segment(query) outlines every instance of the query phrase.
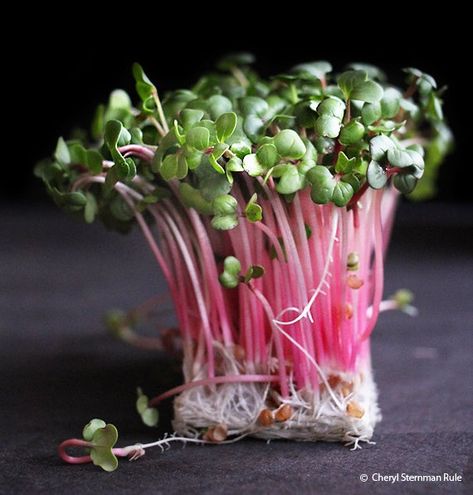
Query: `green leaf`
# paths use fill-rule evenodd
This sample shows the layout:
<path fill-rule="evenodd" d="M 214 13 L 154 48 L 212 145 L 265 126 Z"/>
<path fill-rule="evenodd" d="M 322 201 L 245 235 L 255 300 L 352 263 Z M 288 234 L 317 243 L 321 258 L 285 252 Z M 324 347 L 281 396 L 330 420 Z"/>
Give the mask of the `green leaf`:
<path fill-rule="evenodd" d="M 378 101 L 374 103 L 365 103 L 362 108 L 361 112 L 363 125 L 369 125 L 375 122 L 381 118 L 382 114 L 381 105 Z"/>
<path fill-rule="evenodd" d="M 238 225 L 237 209 L 238 205 L 236 199 L 229 195 L 223 195 L 214 199 L 213 204 L 213 210 L 215 215 L 211 222 L 213 227 L 218 230 L 228 230 L 232 229 Z"/>
<path fill-rule="evenodd" d="M 233 196 L 226 194 L 227 195 L 222 195 L 214 199 L 213 204 L 213 210 L 216 215 L 226 215 L 235 214 L 237 210 L 238 205 L 237 201 Z"/>
<path fill-rule="evenodd" d="M 352 186 L 348 183 L 341 180 L 335 186 L 333 191 L 332 200 L 336 206 L 341 207 L 346 206 L 352 197 L 354 193 Z"/>
<path fill-rule="evenodd" d="M 237 125 L 237 114 L 233 112 L 223 113 L 223 114 L 219 116 L 216 122 L 216 126 L 217 138 L 219 142 L 224 142 L 231 137 L 235 130 Z"/>
<path fill-rule="evenodd" d="M 186 140 L 188 144 L 198 150 L 204 150 L 209 147 L 210 141 L 210 133 L 208 129 L 204 127 L 194 127 L 189 130 L 186 135 Z"/>
<path fill-rule="evenodd" d="M 106 123 L 104 136 L 104 140 L 110 152 L 115 163 L 114 167 L 117 178 L 121 180 L 134 177 L 136 173 L 136 166 L 131 158 L 124 158 L 122 154 L 119 152 L 118 147 L 129 143 L 131 139 L 130 133 L 125 129 L 120 121 L 112 120 Z"/>
<path fill-rule="evenodd" d="M 256 154 L 249 154 L 244 157 L 243 162 L 243 168 L 250 176 L 254 177 L 264 175 L 267 169 L 259 161 Z"/>
<path fill-rule="evenodd" d="M 413 175 L 409 174 L 398 174 L 394 176 L 393 181 L 394 186 L 402 193 L 407 194 L 412 192 L 415 188 L 417 183 L 417 179 Z"/>
<path fill-rule="evenodd" d="M 181 122 L 183 127 L 186 131 L 193 127 L 196 124 L 201 121 L 205 114 L 204 111 L 197 109 L 184 109 L 179 113 L 179 118 Z"/>
<path fill-rule="evenodd" d="M 372 160 L 377 161 L 375 162 L 380 162 L 385 159 L 388 150 L 397 148 L 392 140 L 388 137 L 383 135 L 378 135 L 380 136 L 376 136 L 370 140 L 370 153 Z"/>
<path fill-rule="evenodd" d="M 118 438 L 118 432 L 114 425 L 108 424 L 104 427 L 99 429 L 94 433 L 92 441 L 93 446 L 90 453 L 93 463 L 108 472 L 114 471 L 118 466 L 118 461 L 115 455 L 113 454 L 112 449 L 116 443 Z"/>
<path fill-rule="evenodd" d="M 316 79 L 324 79 L 326 74 L 332 71 L 332 67 L 330 63 L 326 61 L 317 61 L 313 62 L 305 63 L 297 65 L 291 69 L 291 72 L 299 76 L 299 77 L 303 77 L 308 75 Z"/>
<path fill-rule="evenodd" d="M 293 130 L 289 129 L 285 129 L 278 133 L 274 138 L 274 144 L 278 152 L 281 156 L 286 157 L 292 159 L 299 159 L 303 157 L 306 151 L 306 147 L 304 143 L 298 134 Z"/>
<path fill-rule="evenodd" d="M 338 118 L 327 115 L 322 115 L 317 119 L 315 128 L 318 134 L 324 137 L 335 138 L 339 135 L 341 126 L 341 122 Z"/>
<path fill-rule="evenodd" d="M 250 137 L 253 142 L 257 143 L 261 138 L 264 134 L 265 130 L 265 121 L 259 117 L 255 115 L 248 115 L 245 119 L 243 125 L 244 132 Z"/>
<path fill-rule="evenodd" d="M 435 79 L 430 75 L 419 70 L 415 68 L 409 67 L 402 70 L 411 76 L 411 79 L 414 78 L 417 80 L 417 85 L 424 83 L 428 85 L 429 89 L 436 89 L 437 85 Z"/>
<path fill-rule="evenodd" d="M 159 419 L 159 413 L 157 409 L 155 408 L 148 408 L 142 413 L 141 417 L 144 424 L 149 427 L 153 427 L 157 426 Z"/>
<path fill-rule="evenodd" d="M 221 174 L 225 174 L 225 169 L 218 162 L 218 161 L 223 155 L 228 148 L 229 147 L 227 144 L 223 143 L 218 143 L 214 148 L 211 154 L 208 158 L 209 158 L 209 161 L 212 166 L 217 172 Z"/>
<path fill-rule="evenodd" d="M 426 109 L 426 113 L 429 118 L 434 121 L 443 121 L 443 115 L 442 104 L 441 100 L 437 97 L 433 91 L 430 92 L 428 97 Z"/>
<path fill-rule="evenodd" d="M 350 160 L 342 150 L 338 155 L 337 160 L 335 167 L 335 169 L 336 173 L 340 174 L 346 174 L 351 172 L 356 163 L 356 157 L 350 158 Z"/>
<path fill-rule="evenodd" d="M 92 441 L 94 435 L 97 430 L 106 426 L 106 424 L 104 421 L 100 419 L 94 418 L 86 425 L 84 426 L 82 434 L 85 441 Z"/>
<path fill-rule="evenodd" d="M 396 148 L 393 148 L 388 150 L 387 154 L 387 158 L 389 162 L 392 166 L 403 168 L 408 167 L 412 164 L 412 160 L 410 155 L 407 151 Z"/>
<path fill-rule="evenodd" d="M 341 129 L 339 140 L 341 144 L 345 145 L 349 145 L 355 143 L 363 138 L 365 130 L 364 126 L 357 120 L 352 120 L 346 125 Z"/>
<path fill-rule="evenodd" d="M 280 177 L 275 189 L 281 194 L 291 194 L 296 192 L 304 187 L 304 176 L 300 174 L 297 166 L 290 164 L 283 164 L 276 166 L 273 172 L 273 177 Z"/>
<path fill-rule="evenodd" d="M 176 177 L 178 168 L 178 156 L 175 154 L 167 155 L 163 161 L 159 171 L 161 175 L 164 179 L 168 181 Z"/>
<path fill-rule="evenodd" d="M 204 156 L 199 167 L 194 170 L 194 173 L 198 181 L 198 187 L 204 198 L 211 201 L 221 195 L 228 193 L 232 187 L 225 174 L 221 174 L 215 171 L 208 159 L 208 157 Z"/>
<path fill-rule="evenodd" d="M 69 164 L 71 159 L 68 147 L 63 138 L 61 137 L 60 137 L 57 142 L 56 148 L 54 154 L 54 159 L 63 166 Z"/>
<path fill-rule="evenodd" d="M 240 172 L 244 171 L 242 160 L 236 156 L 233 156 L 227 163 L 225 168 L 226 172 L 226 175 L 229 182 L 231 184 L 233 183 L 233 179 L 232 172 Z"/>
<path fill-rule="evenodd" d="M 224 270 L 228 273 L 235 276 L 239 275 L 239 274 L 241 270 L 241 265 L 238 259 L 232 256 L 229 256 L 225 258 L 224 263 Z"/>
<path fill-rule="evenodd" d="M 408 148 L 407 152 L 411 159 L 411 165 L 408 171 L 409 174 L 413 175 L 414 178 L 419 179 L 423 177 L 424 171 L 425 163 L 424 165 L 424 160 L 422 155 L 416 151 Z"/>
<path fill-rule="evenodd" d="M 156 89 L 154 85 L 146 75 L 141 65 L 135 62 L 132 67 L 132 71 L 136 84 L 136 90 L 142 101 L 145 102 L 153 93 Z"/>
<path fill-rule="evenodd" d="M 266 143 L 259 147 L 256 153 L 257 161 L 262 165 L 267 168 L 271 167 L 277 163 L 280 157 L 279 156 L 278 151 L 275 145 L 271 143 Z"/>
<path fill-rule="evenodd" d="M 241 265 L 238 259 L 233 256 L 227 256 L 224 261 L 224 269 L 223 273 L 219 276 L 219 280 L 222 285 L 227 288 L 236 288 L 240 281 L 240 277 Z"/>
<path fill-rule="evenodd" d="M 267 101 L 261 98 L 252 96 L 243 97 L 239 102 L 241 112 L 244 116 L 255 115 L 261 118 L 265 116 L 269 108 Z"/>
<path fill-rule="evenodd" d="M 335 96 L 328 96 L 318 105 L 316 101 L 311 104 L 311 108 L 315 108 L 320 115 L 324 115 L 335 118 L 342 121 L 346 106 L 344 102 L 339 98 Z"/>
<path fill-rule="evenodd" d="M 199 190 L 192 187 L 190 184 L 184 182 L 179 184 L 179 190 L 181 198 L 185 206 L 189 208 L 193 208 L 200 213 L 204 215 L 209 215 L 213 214 L 213 210 L 212 203 L 204 198 Z"/>
<path fill-rule="evenodd" d="M 141 388 L 137 388 L 137 392 L 136 409 L 141 418 L 143 422 L 146 426 L 153 427 L 157 426 L 159 419 L 159 411 L 155 408 L 149 407 L 149 399 L 147 395 L 143 394 Z"/>
<path fill-rule="evenodd" d="M 230 100 L 224 96 L 220 95 L 212 95 L 207 101 L 207 108 L 209 113 L 212 120 L 216 120 L 222 115 L 226 113 L 231 113 L 232 109 L 232 104 Z"/>
<path fill-rule="evenodd" d="M 187 160 L 184 154 L 180 153 L 178 155 L 178 164 L 176 172 L 176 178 L 180 180 L 184 179 L 187 176 L 189 168 L 188 165 Z"/>
<path fill-rule="evenodd" d="M 377 83 L 373 81 L 368 80 L 354 88 L 350 95 L 351 99 L 358 100 L 370 103 L 374 103 L 380 101 L 383 95 L 383 88 Z"/>
<path fill-rule="evenodd" d="M 351 70 L 342 73 L 338 79 L 338 85 L 340 88 L 346 99 L 350 99 L 352 91 L 358 86 L 364 83 L 367 79 L 367 73 L 363 70 Z"/>
<path fill-rule="evenodd" d="M 250 265 L 247 272 L 244 277 L 244 282 L 247 283 L 251 280 L 254 279 L 260 278 L 264 275 L 265 271 L 264 267 L 260 265 Z"/>
<path fill-rule="evenodd" d="M 320 204 L 325 204 L 331 201 L 335 187 L 337 182 L 327 167 L 321 166 L 316 166 L 308 171 L 307 178 L 312 185 L 311 197 L 314 202 Z"/>
<path fill-rule="evenodd" d="M 249 204 L 245 209 L 245 215 L 247 219 L 251 222 L 255 222 L 263 220 L 262 219 L 262 209 L 260 205 L 256 204 Z"/>
<path fill-rule="evenodd" d="M 382 166 L 376 161 L 372 160 L 368 165 L 367 174 L 367 180 L 370 186 L 375 189 L 380 189 L 385 186 L 388 178 L 386 172 Z"/>
<path fill-rule="evenodd" d="M 234 228 L 239 224 L 238 219 L 236 215 L 217 215 L 211 220 L 211 224 L 214 229 L 219 230 L 230 230 Z"/>
<path fill-rule="evenodd" d="M 386 81 L 386 75 L 381 69 L 376 66 L 370 64 L 362 63 L 352 63 L 347 67 L 357 71 L 365 71 L 369 79 L 376 79 L 380 81 Z"/>
<path fill-rule="evenodd" d="M 341 74 L 338 80 L 338 85 L 342 91 L 346 99 L 351 99 L 363 101 L 370 103 L 374 103 L 382 99 L 383 93 L 383 88 L 377 83 L 367 79 L 368 77 L 367 73 L 362 70 L 351 70 Z"/>
<path fill-rule="evenodd" d="M 386 119 L 394 118 L 398 113 L 400 109 L 400 104 L 402 96 L 398 90 L 394 88 L 386 88 L 384 92 L 383 96 L 380 102 L 382 117 Z"/>
<path fill-rule="evenodd" d="M 251 222 L 256 222 L 262 220 L 262 209 L 260 205 L 256 203 L 257 199 L 257 195 L 258 194 L 254 193 L 246 205 L 244 213 L 247 219 Z"/>
<path fill-rule="evenodd" d="M 102 166 L 103 158 L 100 152 L 96 150 L 92 149 L 91 150 L 87 150 L 86 155 L 86 164 L 91 173 L 95 175 L 100 173 L 102 170 Z"/>

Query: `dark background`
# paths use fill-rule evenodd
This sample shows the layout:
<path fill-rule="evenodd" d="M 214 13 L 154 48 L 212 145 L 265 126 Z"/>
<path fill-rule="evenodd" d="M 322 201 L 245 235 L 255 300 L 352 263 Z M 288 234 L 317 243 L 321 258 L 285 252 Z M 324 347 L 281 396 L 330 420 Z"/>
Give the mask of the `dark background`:
<path fill-rule="evenodd" d="M 329 60 L 338 71 L 351 61 L 362 61 L 378 65 L 387 72 L 391 81 L 402 83 L 402 67 L 413 66 L 432 74 L 440 86 L 448 85 L 445 101 L 445 113 L 453 129 L 456 140 L 455 152 L 449 157 L 439 176 L 437 201 L 467 202 L 472 200 L 465 177 L 471 174 L 467 161 L 468 129 L 469 84 L 466 75 L 466 32 L 462 29 L 460 17 L 453 25 L 447 17 L 428 20 L 422 16 L 415 19 L 410 6 L 408 19 L 394 19 L 391 27 L 383 17 L 372 22 L 364 17 L 360 26 L 350 26 L 340 18 L 331 24 L 326 16 L 306 17 L 299 9 L 291 11 L 289 20 L 281 18 L 278 25 L 269 23 L 255 13 L 253 17 L 233 19 L 212 12 L 201 21 L 191 15 L 185 19 L 154 17 L 152 13 L 144 14 L 139 19 L 129 18 L 94 20 L 78 17 L 76 11 L 65 22 L 44 20 L 28 30 L 26 45 L 12 52 L 7 49 L 14 39 L 5 40 L 8 72 L 4 79 L 10 87 L 4 95 L 8 127 L 8 145 L 4 151 L 3 177 L 0 181 L 0 197 L 22 201 L 46 199 L 41 184 L 31 174 L 36 161 L 52 153 L 58 136 L 68 136 L 74 127 L 88 127 L 97 104 L 107 100 L 110 91 L 118 87 L 126 89 L 134 97 L 134 85 L 130 66 L 135 61 L 140 62 L 163 95 L 167 90 L 191 86 L 204 71 L 211 70 L 220 56 L 231 51 L 251 51 L 257 56 L 256 70 L 268 76 L 285 70 L 300 62 L 321 59 Z M 448 34 L 440 28 L 449 25 Z"/>

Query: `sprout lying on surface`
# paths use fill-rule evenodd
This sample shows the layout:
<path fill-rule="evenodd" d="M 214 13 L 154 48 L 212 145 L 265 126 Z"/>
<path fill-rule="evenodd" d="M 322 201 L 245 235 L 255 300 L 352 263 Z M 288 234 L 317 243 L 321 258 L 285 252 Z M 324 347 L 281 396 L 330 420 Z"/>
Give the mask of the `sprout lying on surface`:
<path fill-rule="evenodd" d="M 266 81 L 247 67 L 252 57 L 242 54 L 224 59 L 218 66 L 223 71 L 205 76 L 190 90 L 177 90 L 160 99 L 156 88 L 137 63 L 132 69 L 141 103 L 135 108 L 125 91 L 114 90 L 107 105 L 98 107 L 91 131 L 92 142 L 59 139 L 53 159 L 40 163 L 35 170 L 58 205 L 92 223 L 97 217 L 108 227 L 124 232 L 138 224 L 168 283 L 182 337 L 184 384 L 151 400 L 141 394 L 136 405 L 146 424 L 157 422 L 156 404 L 176 393 L 174 429 L 185 438 L 203 443 L 250 435 L 267 438 L 344 441 L 357 447 L 360 441 L 369 441 L 380 416 L 370 362 L 369 339 L 381 310 L 399 308 L 413 315 L 409 293 L 398 293 L 391 301 L 383 301 L 383 261 L 399 192 L 419 198 L 432 195 L 436 168 L 450 148 L 451 134 L 442 117 L 441 93 L 432 77 L 415 69 L 406 69 L 409 87 L 404 91 L 388 84 L 381 70 L 358 63 L 336 76 L 328 62 L 305 63 Z M 98 447 L 106 449 L 107 469 L 114 468 L 112 442 L 97 443 L 92 435 L 92 459 L 105 469 Z M 134 344 L 138 339 L 124 319 L 116 316 L 110 320 L 116 331 Z"/>

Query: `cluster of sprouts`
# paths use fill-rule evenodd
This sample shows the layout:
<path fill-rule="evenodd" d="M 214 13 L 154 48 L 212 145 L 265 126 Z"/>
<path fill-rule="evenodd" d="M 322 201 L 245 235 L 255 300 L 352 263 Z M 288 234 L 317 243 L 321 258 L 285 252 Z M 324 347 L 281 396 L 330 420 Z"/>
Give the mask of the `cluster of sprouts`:
<path fill-rule="evenodd" d="M 360 439 L 369 441 L 379 414 L 371 371 L 369 341 L 380 311 L 398 308 L 413 312 L 407 292 L 382 302 L 384 258 L 399 192 L 422 198 L 433 192 L 435 170 L 450 147 L 451 134 L 443 120 L 441 94 L 433 77 L 416 69 L 406 69 L 407 87 L 403 90 L 388 83 L 382 71 L 370 65 L 353 64 L 337 75 L 327 61 L 301 64 L 266 81 L 250 69 L 251 56 L 240 54 L 221 60 L 218 72 L 203 76 L 192 89 L 173 91 L 162 98 L 139 64 L 132 67 L 140 102 L 135 106 L 126 92 L 115 89 L 107 105 L 98 107 L 88 139 L 59 140 L 53 158 L 40 163 L 35 170 L 57 205 L 91 223 L 98 218 L 108 227 L 124 232 L 138 224 L 166 280 L 174 305 L 182 342 L 184 384 L 151 400 L 140 394 L 137 406 L 145 424 L 157 423 L 156 404 L 176 393 L 174 428 L 186 438 L 197 442 L 218 443 L 250 434 L 268 438 L 345 440 L 357 446 Z M 116 455 L 141 456 L 144 448 L 179 439 L 174 437 L 147 446 L 112 449 L 116 440 L 112 426 L 94 422 L 94 431 L 75 443 L 62 443 L 61 456 L 70 463 L 91 460 L 109 470 L 116 467 Z M 78 445 L 92 449 L 91 454 L 73 462 L 64 447 Z M 123 317 L 112 324 L 131 341 L 140 342 Z M 97 454 L 104 443 L 106 454 Z"/>

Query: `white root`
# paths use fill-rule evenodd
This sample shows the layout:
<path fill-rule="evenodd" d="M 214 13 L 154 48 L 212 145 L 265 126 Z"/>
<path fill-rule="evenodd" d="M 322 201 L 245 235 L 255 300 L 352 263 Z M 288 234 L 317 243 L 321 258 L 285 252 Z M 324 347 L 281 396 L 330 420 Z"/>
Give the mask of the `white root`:
<path fill-rule="evenodd" d="M 267 385 L 260 383 L 230 383 L 214 386 L 190 388 L 179 395 L 174 402 L 175 418 L 173 422 L 174 430 L 180 435 L 191 438 L 198 438 L 202 430 L 218 423 L 226 425 L 229 436 L 251 436 L 269 440 L 278 438 L 305 441 L 322 441 L 343 442 L 355 449 L 360 447 L 359 442 L 371 442 L 375 424 L 382 418 L 377 402 L 377 390 L 372 375 L 370 363 L 367 364 L 354 376 L 340 375 L 343 381 L 352 383 L 352 391 L 348 394 L 344 394 L 341 386 L 334 386 L 333 391 L 343 408 L 337 406 L 325 388 L 321 391 L 297 390 L 291 385 L 289 398 L 285 399 Z M 258 424 L 258 417 L 261 411 L 273 403 L 290 405 L 294 414 L 286 421 L 274 423 L 264 427 Z M 348 403 L 355 404 L 363 413 L 361 418 L 348 414 L 347 409 Z M 225 367 L 234 370 L 239 366 L 230 355 L 225 354 Z M 205 370 L 202 370 L 202 375 L 194 378 L 199 379 L 205 377 Z M 335 370 L 325 370 L 328 377 Z"/>

